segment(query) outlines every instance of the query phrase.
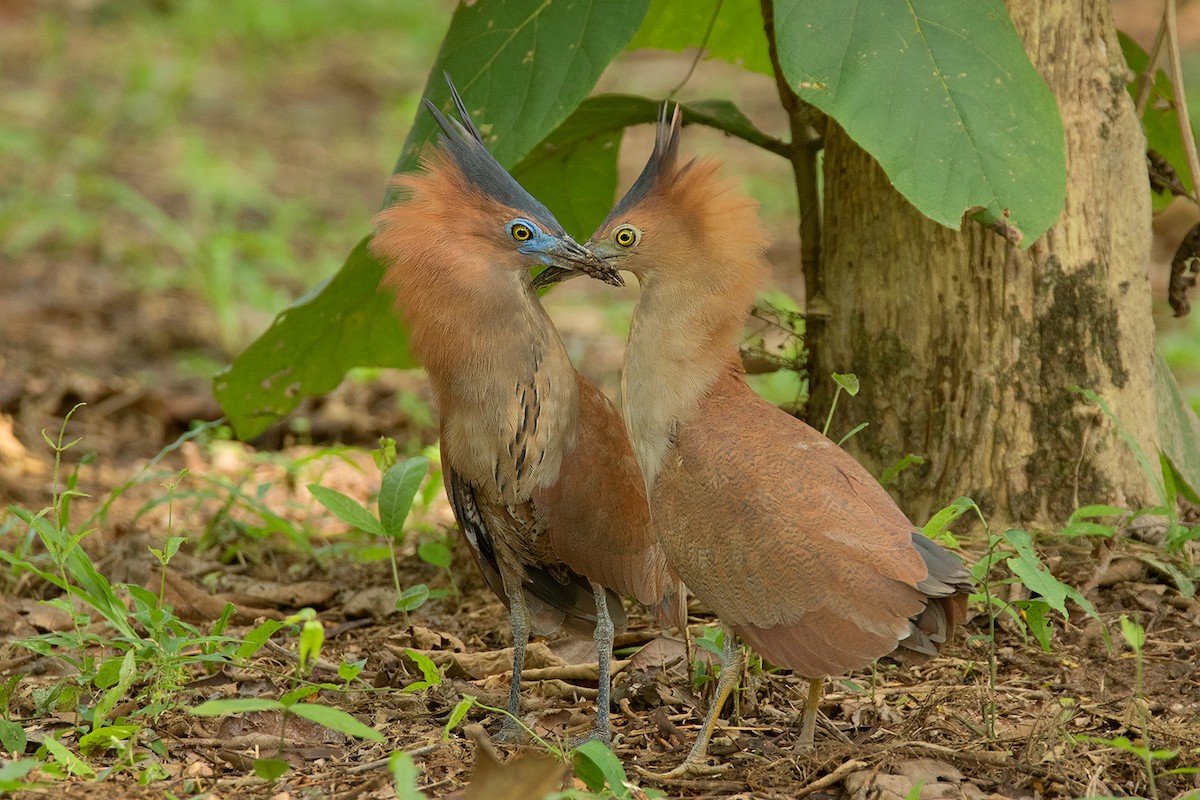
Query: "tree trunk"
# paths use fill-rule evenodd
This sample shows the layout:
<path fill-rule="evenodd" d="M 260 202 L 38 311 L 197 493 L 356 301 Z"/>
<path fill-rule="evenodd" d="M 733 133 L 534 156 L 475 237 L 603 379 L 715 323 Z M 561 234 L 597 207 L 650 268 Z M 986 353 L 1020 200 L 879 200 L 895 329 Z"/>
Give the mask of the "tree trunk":
<path fill-rule="evenodd" d="M 1018 250 L 994 232 L 968 219 L 957 233 L 925 219 L 894 190 L 878 165 L 834 125 L 827 135 L 825 162 L 824 286 L 834 312 L 813 355 L 816 373 L 857 372 L 864 387 L 856 398 L 841 400 L 831 434 L 835 438 L 861 419 L 872 423 L 847 446 L 877 474 L 908 452 L 924 455 L 925 464 L 908 470 L 890 488 L 917 522 L 963 493 L 975 499 L 995 523 L 1062 520 L 1082 503 L 1104 502 L 1138 508 L 1155 500 L 1134 458 L 1111 421 L 1068 386 L 1090 387 L 1107 400 L 1120 422 L 1151 456 L 1157 443 L 1154 377 L 1154 336 L 1148 268 L 1150 212 L 1144 138 L 1125 86 L 1127 74 L 1107 0 L 1009 0 L 1008 7 L 1032 60 L 1056 96 L 1064 120 L 1067 152 L 1066 208 L 1053 228 L 1027 251 Z M 823 416 L 832 396 L 830 381 L 822 381 L 814 398 L 813 417 Z"/>

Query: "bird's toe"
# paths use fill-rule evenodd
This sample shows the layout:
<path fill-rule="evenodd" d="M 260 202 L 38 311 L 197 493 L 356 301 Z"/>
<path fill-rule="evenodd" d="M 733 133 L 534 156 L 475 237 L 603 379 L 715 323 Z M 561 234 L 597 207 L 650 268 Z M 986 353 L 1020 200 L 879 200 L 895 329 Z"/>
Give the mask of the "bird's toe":
<path fill-rule="evenodd" d="M 732 764 L 709 764 L 701 760 L 693 761 L 689 758 L 675 768 L 665 773 L 657 773 L 646 770 L 640 767 L 636 767 L 636 771 L 644 778 L 657 781 L 666 781 L 694 777 L 704 777 L 722 774 L 731 768 Z"/>
<path fill-rule="evenodd" d="M 492 737 L 495 742 L 506 744 L 516 744 L 526 740 L 526 734 L 523 728 L 511 718 L 506 718 L 499 731 Z"/>

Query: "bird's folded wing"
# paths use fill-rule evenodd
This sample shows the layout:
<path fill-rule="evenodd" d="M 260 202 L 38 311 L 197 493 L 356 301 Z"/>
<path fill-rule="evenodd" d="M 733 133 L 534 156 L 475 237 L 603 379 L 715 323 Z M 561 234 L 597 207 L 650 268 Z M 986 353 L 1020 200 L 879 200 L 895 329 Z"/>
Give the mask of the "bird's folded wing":
<path fill-rule="evenodd" d="M 675 605 L 664 615 L 678 617 L 681 610 L 682 587 L 666 562 L 651 521 L 643 479 L 622 420 L 612 403 L 592 384 L 580 376 L 580 406 L 578 434 L 574 448 L 564 455 L 558 483 L 535 492 L 534 501 L 545 522 L 551 549 L 566 565 L 622 595 L 631 596 L 648 606 Z"/>

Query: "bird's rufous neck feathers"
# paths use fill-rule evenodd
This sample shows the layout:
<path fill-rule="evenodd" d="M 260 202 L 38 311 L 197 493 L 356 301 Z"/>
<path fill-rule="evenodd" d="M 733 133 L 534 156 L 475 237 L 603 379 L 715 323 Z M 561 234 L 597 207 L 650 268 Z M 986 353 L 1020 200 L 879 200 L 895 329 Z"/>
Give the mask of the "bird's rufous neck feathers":
<path fill-rule="evenodd" d="M 525 501 L 533 490 L 557 478 L 562 453 L 573 447 L 578 413 L 578 390 L 574 370 L 551 321 L 529 287 L 528 272 L 498 262 L 508 256 L 496 231 L 518 212 L 479 194 L 445 158 L 436 154 L 426 162 L 426 172 L 400 175 L 395 182 L 405 199 L 380 213 L 371 249 L 388 267 L 382 285 L 397 289 L 397 306 L 408 322 L 411 351 L 428 372 L 441 412 L 443 444 L 457 472 L 477 486 L 494 484 L 499 497 L 510 503 Z"/>
<path fill-rule="evenodd" d="M 640 273 L 641 293 L 632 321 L 623 380 L 625 410 L 634 446 L 650 487 L 677 427 L 684 422 L 727 364 L 738 359 L 735 343 L 751 304 L 767 273 L 763 252 L 768 241 L 757 216 L 758 203 L 742 195 L 731 181 L 716 178 L 716 163 L 700 160 L 663 177 L 653 193 L 622 217 L 644 231 L 640 247 L 654 251 L 639 253 L 639 259 L 653 258 Z"/>

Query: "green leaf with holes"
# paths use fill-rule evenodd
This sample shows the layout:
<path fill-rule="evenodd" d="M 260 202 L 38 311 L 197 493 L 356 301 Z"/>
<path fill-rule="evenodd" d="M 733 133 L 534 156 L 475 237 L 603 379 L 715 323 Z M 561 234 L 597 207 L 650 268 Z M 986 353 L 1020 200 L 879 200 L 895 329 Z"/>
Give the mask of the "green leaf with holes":
<path fill-rule="evenodd" d="M 443 72 L 449 72 L 497 159 L 508 168 L 517 163 L 570 115 L 591 90 L 606 66 L 628 43 L 642 22 L 649 0 L 580 0 L 550 3 L 545 0 L 480 0 L 458 5 L 426 84 L 425 95 L 442 108 L 450 106 Z M 333 390 L 348 369 L 357 366 L 413 367 L 406 332 L 391 312 L 392 298 L 377 289 L 384 268 L 368 253 L 364 239 L 335 276 L 289 308 L 214 381 L 217 398 L 241 438 L 252 438 L 295 408 L 304 397 Z M 399 172 L 415 168 L 422 146 L 432 137 L 436 125 L 423 108 L 417 115 L 395 168 Z"/>
<path fill-rule="evenodd" d="M 775 29 L 781 66 L 788 83 L 806 100 L 833 117 L 858 144 L 875 157 L 897 189 L 926 216 L 957 230 L 965 213 L 980 212 L 985 223 L 1002 219 L 1022 234 L 1021 247 L 1028 247 L 1054 223 L 1064 206 L 1066 171 L 1063 127 L 1053 95 L 1030 62 L 1001 0 L 949 3 L 938 0 L 911 0 L 901 3 L 860 0 L 837 4 L 824 0 L 776 0 Z"/>

